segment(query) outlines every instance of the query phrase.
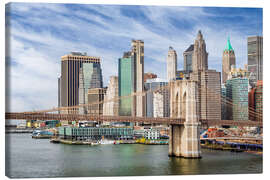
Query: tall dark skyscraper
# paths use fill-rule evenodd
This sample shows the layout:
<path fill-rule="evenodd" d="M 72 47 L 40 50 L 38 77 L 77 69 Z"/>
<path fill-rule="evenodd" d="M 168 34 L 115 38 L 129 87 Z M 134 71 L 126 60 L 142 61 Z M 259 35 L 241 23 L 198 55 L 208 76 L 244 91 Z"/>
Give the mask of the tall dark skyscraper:
<path fill-rule="evenodd" d="M 84 85 L 83 89 L 85 93 L 85 98 L 89 88 L 102 88 L 103 84 L 102 78 L 102 74 L 100 64 L 100 58 L 96 57 L 88 56 L 84 53 L 72 52 L 72 53 L 61 57 L 61 67 L 60 90 L 61 101 L 60 105 L 61 107 L 74 106 L 79 104 L 79 85 L 80 69 L 84 76 L 80 79 L 84 81 L 84 83 L 80 83 Z M 77 111 L 78 113 L 78 109 L 74 109 L 70 111 Z M 87 103 L 87 99 L 83 102 Z"/>
<path fill-rule="evenodd" d="M 184 60 L 184 68 L 183 68 L 186 73 L 188 73 L 192 72 L 192 58 L 194 49 L 194 45 L 193 44 L 191 45 L 185 50 L 183 54 Z"/>
<path fill-rule="evenodd" d="M 248 53 L 248 70 L 251 74 L 250 75 L 250 84 L 253 86 L 255 86 L 258 80 L 263 80 L 263 37 L 261 36 L 251 36 L 253 37 L 248 37 L 247 41 Z"/>

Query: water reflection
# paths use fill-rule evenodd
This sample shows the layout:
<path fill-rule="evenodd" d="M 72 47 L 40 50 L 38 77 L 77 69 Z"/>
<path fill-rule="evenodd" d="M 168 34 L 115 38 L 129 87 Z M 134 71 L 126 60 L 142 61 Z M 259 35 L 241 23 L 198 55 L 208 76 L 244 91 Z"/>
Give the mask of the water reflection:
<path fill-rule="evenodd" d="M 27 134 L 6 134 L 6 174 L 10 177 L 58 177 L 113 176 L 131 176 L 154 175 L 208 174 L 213 174 L 220 173 L 224 174 L 233 173 L 258 173 L 262 172 L 262 156 L 245 153 L 234 153 L 222 151 L 213 151 L 202 149 L 202 159 L 187 159 L 172 157 L 168 157 L 168 145 L 139 145 L 141 144 L 131 145 L 127 144 L 123 145 L 102 145 L 98 146 L 78 145 L 52 144 L 46 139 L 37 140 L 32 138 Z"/>

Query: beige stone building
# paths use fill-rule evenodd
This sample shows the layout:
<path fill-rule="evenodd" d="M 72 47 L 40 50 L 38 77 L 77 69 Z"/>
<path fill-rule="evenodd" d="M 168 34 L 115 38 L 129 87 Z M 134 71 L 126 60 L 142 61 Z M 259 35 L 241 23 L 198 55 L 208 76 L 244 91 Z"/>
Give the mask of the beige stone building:
<path fill-rule="evenodd" d="M 102 115 L 103 113 L 103 103 L 99 103 L 102 102 L 103 102 L 105 94 L 106 94 L 106 88 L 93 88 L 88 90 L 88 101 L 87 114 L 94 115 Z"/>
<path fill-rule="evenodd" d="M 215 70 L 208 70 L 204 71 L 198 71 L 191 73 L 191 79 L 197 81 L 199 89 L 198 90 L 198 98 L 197 96 L 198 108 L 200 118 L 210 120 L 221 120 L 221 91 L 220 76 L 220 72 L 216 72 Z"/>
<path fill-rule="evenodd" d="M 131 44 L 132 46 L 132 48 L 131 53 L 134 55 L 136 63 L 136 72 L 135 89 L 138 94 L 135 99 L 136 101 L 136 113 L 135 113 L 137 117 L 141 117 L 145 116 L 145 96 L 141 93 L 141 94 L 139 93 L 145 91 L 144 90 L 144 42 L 141 40 L 132 40 Z"/>
<path fill-rule="evenodd" d="M 194 47 L 192 57 L 192 71 L 204 71 L 208 69 L 208 53 L 206 51 L 206 44 L 202 34 L 200 30 L 199 30 L 196 38 L 194 43 Z"/>
<path fill-rule="evenodd" d="M 199 31 L 196 39 L 194 43 L 194 50 L 193 54 L 192 65 L 193 71 L 190 76 L 190 79 L 198 82 L 198 94 L 197 99 L 198 107 L 198 111 L 200 118 L 210 120 L 221 120 L 221 91 L 220 76 L 220 72 L 213 70 L 208 70 L 208 54 L 206 51 L 206 44 L 203 38 L 201 31 Z"/>
<path fill-rule="evenodd" d="M 107 89 L 106 94 L 104 97 L 103 114 L 103 115 L 114 116 L 118 116 L 119 101 L 118 98 L 118 77 L 116 76 L 111 76 L 110 79 L 109 84 Z"/>
<path fill-rule="evenodd" d="M 162 92 L 160 91 L 156 91 L 158 92 L 154 92 L 153 95 L 153 117 L 164 117 L 164 107 L 165 103 L 164 100 L 164 96 Z"/>
<path fill-rule="evenodd" d="M 227 79 L 231 79 L 237 77 L 244 77 L 249 78 L 250 73 L 247 68 L 247 65 L 244 65 L 246 66 L 242 69 L 243 68 L 237 68 L 233 65 L 232 64 L 230 72 L 228 74 Z"/>

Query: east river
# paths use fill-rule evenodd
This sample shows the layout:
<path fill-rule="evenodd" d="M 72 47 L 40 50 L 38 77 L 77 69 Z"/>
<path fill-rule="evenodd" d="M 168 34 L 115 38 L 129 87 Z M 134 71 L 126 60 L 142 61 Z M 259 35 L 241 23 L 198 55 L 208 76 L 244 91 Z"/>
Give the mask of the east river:
<path fill-rule="evenodd" d="M 95 146 L 81 145 L 76 145 L 54 144 L 49 142 L 49 139 L 32 139 L 30 134 L 6 134 L 6 176 L 14 178 L 20 178 L 25 177 L 29 178 L 44 177 L 76 177 L 109 176 L 133 176 L 156 175 L 180 175 L 203 174 L 219 174 L 252 173 L 262 173 L 262 155 L 246 153 L 236 153 L 225 151 L 219 151 L 202 149 L 202 159 L 192 159 L 174 158 L 168 157 L 168 145 L 147 145 L 133 144 L 129 145 L 123 144 L 119 145 L 99 145 Z"/>

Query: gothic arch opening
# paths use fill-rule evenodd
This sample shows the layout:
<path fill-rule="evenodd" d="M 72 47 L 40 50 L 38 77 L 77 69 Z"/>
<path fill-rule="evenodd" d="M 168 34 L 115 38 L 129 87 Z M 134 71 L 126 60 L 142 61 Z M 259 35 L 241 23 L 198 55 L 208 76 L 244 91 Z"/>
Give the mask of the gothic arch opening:
<path fill-rule="evenodd" d="M 179 117 L 186 119 L 186 92 L 184 92 L 184 94 L 182 98 L 181 109 L 181 116 Z"/>
<path fill-rule="evenodd" d="M 179 97 L 178 92 L 177 92 L 173 103 L 174 103 L 173 113 L 173 117 L 178 117 L 178 113 L 179 103 L 178 105 L 179 101 L 178 102 Z"/>

